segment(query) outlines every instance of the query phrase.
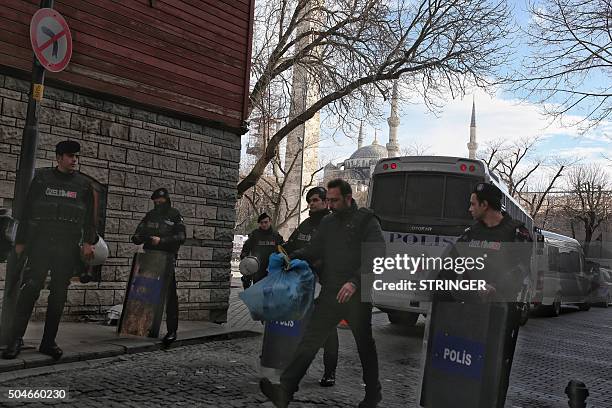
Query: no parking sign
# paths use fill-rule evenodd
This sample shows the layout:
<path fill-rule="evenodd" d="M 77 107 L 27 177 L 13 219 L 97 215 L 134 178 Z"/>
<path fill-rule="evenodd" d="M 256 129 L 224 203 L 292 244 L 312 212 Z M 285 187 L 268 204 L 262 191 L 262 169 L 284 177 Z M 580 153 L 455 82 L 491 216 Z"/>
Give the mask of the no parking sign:
<path fill-rule="evenodd" d="M 60 13 L 53 9 L 49 8 L 42 8 L 36 12 L 32 18 L 30 26 L 30 37 L 32 48 L 40 64 L 47 70 L 53 72 L 59 72 L 66 68 L 72 56 L 72 37 L 67 23 Z"/>

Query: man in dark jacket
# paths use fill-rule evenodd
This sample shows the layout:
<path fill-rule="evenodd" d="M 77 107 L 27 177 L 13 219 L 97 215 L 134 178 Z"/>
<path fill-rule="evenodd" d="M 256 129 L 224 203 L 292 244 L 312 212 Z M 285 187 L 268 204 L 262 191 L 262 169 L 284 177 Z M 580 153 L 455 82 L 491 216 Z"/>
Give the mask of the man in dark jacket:
<path fill-rule="evenodd" d="M 51 278 L 44 332 L 39 351 L 56 359 L 62 357 L 62 351 L 55 342 L 59 324 L 66 299 L 70 280 L 79 264 L 79 246 L 82 242 L 81 255 L 87 258 L 93 257 L 93 243 L 96 237 L 94 217 L 94 191 L 89 179 L 76 170 L 80 145 L 75 141 L 62 141 L 56 145 L 56 157 L 58 165 L 54 168 L 39 169 L 31 183 L 27 195 L 24 212 L 19 224 L 16 239 L 15 251 L 18 256 L 28 258 L 28 266 L 25 270 L 17 303 L 12 339 L 3 354 L 5 359 L 13 359 L 19 354 L 23 337 L 35 303 L 39 296 L 49 270 Z"/>
<path fill-rule="evenodd" d="M 329 206 L 333 213 L 322 220 L 316 234 L 312 239 L 310 245 L 291 254 L 292 258 L 304 259 L 312 263 L 319 259 L 323 261 L 324 268 L 319 279 L 323 289 L 316 301 L 312 317 L 292 361 L 282 374 L 279 386 L 266 379 L 261 380 L 260 387 L 263 393 L 278 407 L 287 407 L 300 382 L 318 351 L 341 319 L 347 319 L 356 342 L 363 369 L 363 380 L 366 385 L 366 395 L 359 405 L 360 408 L 376 407 L 382 398 L 379 377 L 377 353 L 371 327 L 372 305 L 368 302 L 361 302 L 361 275 L 362 243 L 379 244 L 384 242 L 380 225 L 377 218 L 368 210 L 358 209 L 353 199 L 350 185 L 344 180 L 336 179 L 329 182 L 327 195 Z M 365 271 L 372 265 L 363 265 Z"/>
<path fill-rule="evenodd" d="M 502 191 L 494 185 L 487 183 L 479 183 L 475 187 L 470 197 L 469 211 L 476 222 L 464 232 L 449 250 L 449 256 L 453 258 L 483 258 L 485 267 L 480 270 L 476 269 L 460 273 L 452 271 L 442 273 L 442 277 L 449 279 L 461 279 L 482 280 L 486 282 L 484 291 L 443 293 L 437 295 L 436 300 L 454 301 L 454 299 L 481 304 L 484 308 L 489 303 L 505 304 L 509 307 L 504 336 L 507 340 L 504 355 L 501 380 L 496 407 L 503 407 L 508 386 L 512 362 L 518 335 L 521 311 L 517 299 L 525 280 L 530 274 L 532 250 L 532 239 L 529 231 L 522 222 L 514 220 L 509 215 L 501 210 Z M 437 302 L 432 307 L 436 308 Z"/>
<path fill-rule="evenodd" d="M 164 188 L 159 188 L 153 192 L 151 198 L 154 202 L 154 208 L 148 212 L 138 226 L 132 238 L 132 242 L 137 245 L 144 244 L 144 250 L 157 250 L 171 253 L 176 258 L 179 249 L 186 239 L 186 231 L 182 216 L 178 210 L 172 207 L 168 191 Z M 162 342 L 167 346 L 176 340 L 178 325 L 178 300 L 174 267 L 167 273 L 170 279 L 166 302 L 166 315 L 167 333 Z"/>
<path fill-rule="evenodd" d="M 250 287 L 252 283 L 255 283 L 267 276 L 267 268 L 269 260 L 269 256 L 276 251 L 278 245 L 282 245 L 284 241 L 283 237 L 271 227 L 271 218 L 264 212 L 258 218 L 259 227 L 251 232 L 244 244 L 241 252 L 240 259 L 250 256 L 256 256 L 259 262 L 259 269 L 257 273 L 251 277 L 245 276 L 241 278 L 244 289 Z"/>
<path fill-rule="evenodd" d="M 314 187 L 309 190 L 306 195 L 306 200 L 309 206 L 309 217 L 300 224 L 296 230 L 292 233 L 284 247 L 287 253 L 291 253 L 310 244 L 311 239 L 316 233 L 322 219 L 330 213 L 327 202 L 327 190 L 322 187 Z M 335 385 L 335 373 L 337 365 L 339 344 L 337 330 L 333 329 L 324 345 L 324 374 L 319 384 L 324 387 L 329 387 Z M 322 265 L 320 261 L 311 266 L 316 275 L 320 275 Z"/>

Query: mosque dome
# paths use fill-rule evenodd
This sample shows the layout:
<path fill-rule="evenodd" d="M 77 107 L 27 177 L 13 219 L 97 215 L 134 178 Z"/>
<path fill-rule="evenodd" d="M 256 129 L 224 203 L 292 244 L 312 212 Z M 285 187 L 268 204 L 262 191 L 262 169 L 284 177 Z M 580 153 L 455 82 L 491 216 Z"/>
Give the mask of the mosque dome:
<path fill-rule="evenodd" d="M 379 144 L 375 139 L 371 145 L 364 146 L 355 151 L 351 156 L 349 160 L 354 159 L 374 159 L 379 160 L 383 158 L 388 158 L 388 153 L 386 147 Z"/>

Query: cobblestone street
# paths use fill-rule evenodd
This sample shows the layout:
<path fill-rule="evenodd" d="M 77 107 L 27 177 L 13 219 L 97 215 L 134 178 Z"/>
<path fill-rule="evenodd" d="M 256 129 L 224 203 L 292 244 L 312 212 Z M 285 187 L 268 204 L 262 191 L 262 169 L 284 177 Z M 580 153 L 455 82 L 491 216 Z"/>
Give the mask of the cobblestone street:
<path fill-rule="evenodd" d="M 0 383 L 0 387 L 67 387 L 71 400 L 62 402 L 28 403 L 28 407 L 68 406 L 81 407 L 153 407 L 172 406 L 203 407 L 256 407 L 265 402 L 258 389 L 258 373 L 257 362 L 262 336 L 228 341 L 221 341 L 89 362 L 74 366 L 55 366 L 62 371 L 42 375 L 33 369 L 28 377 Z M 532 318 L 521 332 L 506 407 L 527 407 L 550 408 L 567 406 L 564 387 L 571 378 L 586 382 L 589 389 L 588 407 L 604 408 L 612 407 L 612 363 L 607 357 L 612 346 L 612 309 L 594 309 L 588 312 L 567 311 L 559 318 Z M 423 318 L 414 329 L 405 329 L 390 325 L 384 314 L 377 312 L 374 316 L 375 332 L 379 351 L 384 397 L 381 407 L 399 407 L 414 406 L 418 384 Z M 341 347 L 337 386 L 325 390 L 317 385 L 322 369 L 322 358 L 318 357 L 303 382 L 293 407 L 354 407 L 362 397 L 361 369 L 349 330 L 339 330 Z"/>

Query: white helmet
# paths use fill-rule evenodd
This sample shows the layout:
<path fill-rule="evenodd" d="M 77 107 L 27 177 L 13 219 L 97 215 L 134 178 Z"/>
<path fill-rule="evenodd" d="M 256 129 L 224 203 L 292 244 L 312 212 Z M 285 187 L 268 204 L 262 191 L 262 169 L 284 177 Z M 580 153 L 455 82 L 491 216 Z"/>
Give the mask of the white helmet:
<path fill-rule="evenodd" d="M 253 256 L 247 256 L 241 260 L 239 266 L 239 270 L 242 275 L 247 276 L 251 276 L 258 272 L 259 268 L 259 262 L 257 257 Z"/>
<path fill-rule="evenodd" d="M 88 259 L 83 259 L 84 263 L 91 266 L 96 266 L 101 265 L 105 262 L 109 255 L 109 250 L 108 246 L 101 236 L 98 235 L 94 244 L 93 245 L 93 249 L 94 253 L 92 258 Z"/>

